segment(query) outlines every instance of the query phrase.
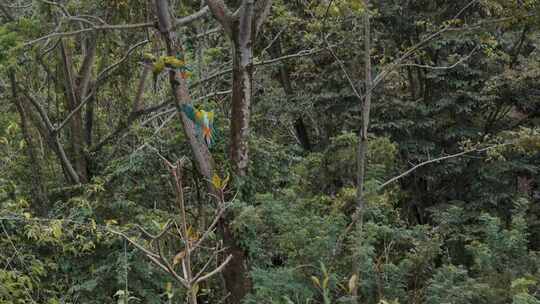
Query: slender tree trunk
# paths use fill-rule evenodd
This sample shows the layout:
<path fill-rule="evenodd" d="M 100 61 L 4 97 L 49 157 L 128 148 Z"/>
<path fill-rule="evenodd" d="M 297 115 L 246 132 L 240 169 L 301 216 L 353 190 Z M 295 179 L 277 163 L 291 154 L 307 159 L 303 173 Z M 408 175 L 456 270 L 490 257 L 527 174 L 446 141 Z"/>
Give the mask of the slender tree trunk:
<path fill-rule="evenodd" d="M 197 163 L 200 173 L 208 180 L 212 178 L 214 164 L 212 156 L 207 147 L 198 138 L 193 124 L 190 120 L 180 109 L 180 105 L 190 103 L 191 98 L 186 80 L 181 78 L 171 70 L 169 80 L 173 93 L 178 115 L 182 123 L 184 131 L 189 140 L 192 151 Z M 172 22 L 169 13 L 169 5 L 167 0 L 155 0 L 157 18 L 160 32 L 166 45 L 167 55 L 176 57 L 178 55 L 183 56 L 183 50 L 181 42 L 177 39 L 178 35 L 172 31 Z M 209 190 L 212 194 L 213 190 L 211 183 L 207 183 Z"/>
<path fill-rule="evenodd" d="M 74 165 L 80 180 L 83 183 L 87 182 L 87 164 L 84 149 L 85 138 L 83 122 L 81 111 L 77 111 L 73 116 L 69 122 L 69 136 L 71 144 L 71 153 L 72 151 Z M 61 53 L 63 62 L 64 74 L 64 85 L 66 100 L 66 106 L 68 113 L 74 110 L 78 106 L 81 101 L 77 93 L 71 53 L 69 49 L 62 42 L 61 49 Z"/>
<path fill-rule="evenodd" d="M 26 143 L 26 151 L 28 155 L 29 163 L 31 170 L 30 176 L 32 181 L 30 187 L 34 203 L 34 207 L 38 210 L 39 214 L 45 215 L 49 204 L 49 202 L 43 180 L 41 162 L 36 151 L 34 141 L 30 129 L 25 109 L 19 97 L 17 87 L 15 76 L 15 74 L 12 70 L 10 73 L 10 79 L 12 91 L 13 102 L 19 114 L 21 130 Z"/>
<path fill-rule="evenodd" d="M 249 131 L 250 113 L 252 93 L 252 75 L 253 77 L 252 65 L 253 51 L 251 47 L 252 42 L 249 38 L 235 43 L 233 53 L 233 80 L 231 122 L 231 139 L 230 156 L 234 171 L 237 176 L 246 176 L 249 163 L 249 146 Z"/>
<path fill-rule="evenodd" d="M 35 108 L 37 115 L 33 111 L 28 111 L 28 115 L 34 123 L 35 126 L 47 143 L 51 149 L 57 156 L 60 161 L 66 180 L 72 184 L 79 184 L 80 182 L 79 177 L 73 165 L 66 155 L 64 148 L 60 142 L 58 134 L 55 130 L 45 110 L 41 104 L 31 96 L 25 92 L 21 91 L 25 98 Z M 23 104 L 23 109 L 25 108 Z"/>
<path fill-rule="evenodd" d="M 355 215 L 358 218 L 356 223 L 358 232 L 360 231 L 363 223 L 363 212 L 365 204 L 364 190 L 365 182 L 366 160 L 368 149 L 368 131 L 370 114 L 372 91 L 371 59 L 370 52 L 371 48 L 370 19 L 368 8 L 369 0 L 364 0 L 365 7 L 364 20 L 364 48 L 365 82 L 365 96 L 361 105 L 362 113 L 362 124 L 358 140 L 357 163 L 357 192 L 356 203 L 357 203 Z M 353 272 L 359 279 L 360 275 L 360 267 L 356 259 L 353 263 Z M 361 303 L 358 293 L 358 287 L 355 285 L 352 291 L 352 295 L 358 303 Z"/>
<path fill-rule="evenodd" d="M 239 31 L 233 33 L 233 72 L 231 122 L 231 134 L 230 159 L 233 171 L 237 177 L 244 177 L 248 175 L 249 157 L 249 129 L 252 91 L 253 63 L 253 45 L 251 27 L 253 11 L 253 4 L 248 4 L 240 19 Z M 223 271 L 226 289 L 229 294 L 227 303 L 240 303 L 251 289 L 252 283 L 249 274 L 249 269 L 245 250 L 241 247 L 230 226 L 233 219 L 231 214 L 227 212 L 220 224 L 221 231 L 226 249 L 225 256 L 232 254 L 233 258 Z"/>
<path fill-rule="evenodd" d="M 366 11 L 364 17 L 364 48 L 365 82 L 365 96 L 361 105 L 362 113 L 362 124 L 358 140 L 357 165 L 357 209 L 362 212 L 364 205 L 364 194 L 366 163 L 366 159 L 368 148 L 368 131 L 370 115 L 372 92 L 372 74 L 370 49 L 371 51 L 370 18 L 367 9 L 369 2 L 370 1 L 364 0 Z"/>
<path fill-rule="evenodd" d="M 269 13 L 272 0 L 260 0 L 256 2 L 252 0 L 242 0 L 240 7 L 233 15 L 223 0 L 205 0 L 212 14 L 222 26 L 233 45 L 233 71 L 231 123 L 231 137 L 230 157 L 231 165 L 236 176 L 241 178 L 247 176 L 249 164 L 249 128 L 252 92 L 253 64 L 253 46 L 259 29 Z M 249 277 L 249 271 L 246 254 L 229 226 L 233 219 L 231 213 L 225 215 L 220 224 L 222 236 L 227 249 L 225 255 L 232 254 L 232 259 L 222 272 L 225 280 L 225 286 L 228 293 L 227 303 L 241 303 L 242 299 L 251 291 L 251 281 Z"/>

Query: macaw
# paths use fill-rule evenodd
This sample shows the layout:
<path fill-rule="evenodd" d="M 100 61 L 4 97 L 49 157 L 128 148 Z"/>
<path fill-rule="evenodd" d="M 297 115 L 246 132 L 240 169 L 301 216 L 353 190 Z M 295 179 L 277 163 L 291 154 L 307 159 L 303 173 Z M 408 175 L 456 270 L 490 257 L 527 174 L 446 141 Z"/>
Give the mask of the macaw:
<path fill-rule="evenodd" d="M 176 57 L 170 56 L 165 56 L 167 57 L 163 57 L 164 61 L 166 67 L 171 69 L 175 71 L 180 78 L 185 79 L 189 78 L 192 75 L 191 70 L 187 65 L 186 67 L 185 61 Z"/>
<path fill-rule="evenodd" d="M 195 108 L 189 104 L 182 104 L 181 107 L 182 112 L 184 112 L 189 119 L 193 121 L 197 128 L 198 133 L 201 134 L 204 141 L 210 148 L 215 141 L 216 131 L 213 124 L 214 122 L 214 113 L 211 111 L 206 111 Z"/>
<path fill-rule="evenodd" d="M 180 59 L 176 58 L 172 56 L 166 56 L 162 58 L 166 66 L 170 68 L 177 69 L 183 68 L 185 65 L 184 61 Z"/>

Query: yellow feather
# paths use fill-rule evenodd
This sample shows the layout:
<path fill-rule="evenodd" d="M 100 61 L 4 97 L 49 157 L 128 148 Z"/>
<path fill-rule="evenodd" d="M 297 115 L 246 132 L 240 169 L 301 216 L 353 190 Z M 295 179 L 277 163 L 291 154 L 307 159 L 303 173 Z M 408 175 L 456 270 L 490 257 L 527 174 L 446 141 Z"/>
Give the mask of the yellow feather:
<path fill-rule="evenodd" d="M 197 121 L 201 121 L 203 117 L 203 111 L 199 110 L 196 110 L 195 113 L 195 117 Z"/>

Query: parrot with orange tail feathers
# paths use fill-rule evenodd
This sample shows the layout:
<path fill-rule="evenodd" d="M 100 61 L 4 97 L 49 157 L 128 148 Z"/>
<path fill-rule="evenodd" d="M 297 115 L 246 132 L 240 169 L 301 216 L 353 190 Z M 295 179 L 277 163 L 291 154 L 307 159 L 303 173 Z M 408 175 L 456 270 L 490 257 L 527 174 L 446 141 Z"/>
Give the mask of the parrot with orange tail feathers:
<path fill-rule="evenodd" d="M 216 131 L 214 127 L 214 113 L 211 111 L 206 111 L 194 108 L 191 104 L 182 104 L 181 109 L 189 119 L 193 121 L 197 128 L 198 133 L 200 134 L 206 144 L 210 148 L 215 141 Z"/>

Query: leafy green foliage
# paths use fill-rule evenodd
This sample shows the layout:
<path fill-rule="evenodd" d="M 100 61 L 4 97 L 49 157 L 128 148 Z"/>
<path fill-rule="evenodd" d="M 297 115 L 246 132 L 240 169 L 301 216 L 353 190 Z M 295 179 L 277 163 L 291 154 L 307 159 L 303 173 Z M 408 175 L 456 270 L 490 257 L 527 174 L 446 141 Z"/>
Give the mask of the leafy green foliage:
<path fill-rule="evenodd" d="M 382 1 L 365 6 L 363 1 L 275 1 L 270 16 L 254 46 L 256 66 L 251 113 L 249 175 L 243 178 L 230 175 L 230 117 L 231 46 L 213 18 L 203 18 L 176 31 L 186 62 L 167 61 L 170 67 L 188 66 L 193 70 L 187 84 L 194 104 L 214 111 L 219 135 L 211 150 L 218 177 L 232 177 L 226 185 L 219 183 L 228 201 L 227 224 L 247 257 L 252 288 L 244 303 L 351 303 L 384 304 L 407 303 L 540 303 L 540 191 L 540 118 L 539 2 L 535 0 Z M 171 110 L 167 73 L 157 73 L 155 91 L 147 81 L 141 96 L 141 112 L 131 112 L 145 64 L 143 54 L 168 59 L 160 34 L 152 26 L 94 31 L 91 26 L 137 24 L 154 20 L 150 2 L 137 0 L 92 1 L 67 0 L 54 4 L 36 0 L 28 6 L 8 1 L 9 18 L 0 11 L 0 190 L 0 303 L 184 303 L 187 290 L 113 230 L 124 233 L 143 247 L 152 243 L 142 230 L 154 235 L 181 215 L 163 162 L 185 158 L 183 187 L 189 226 L 201 232 L 217 210 L 213 196 L 208 193 L 178 118 Z M 39 105 L 57 127 L 71 112 L 63 55 L 70 55 L 72 74 L 80 72 L 91 44 L 98 50 L 90 71 L 91 99 L 81 110 L 83 157 L 87 164 L 88 181 L 80 185 L 71 185 L 54 142 L 48 135 Z M 357 199 L 357 162 L 358 133 L 362 118 L 361 103 L 351 86 L 364 95 L 364 14 L 371 14 L 373 78 L 388 68 L 392 72 L 373 90 L 364 202 L 361 219 L 353 223 Z M 227 302 L 224 277 L 219 275 L 197 286 L 199 303 Z M 72 164 L 79 159 L 73 139 L 77 130 L 70 122 L 55 135 Z M 179 239 L 166 232 L 161 252 L 180 270 L 172 258 L 185 247 Z M 200 1 L 172 1 L 171 11 L 180 17 L 200 10 Z M 191 257 L 195 266 L 217 266 L 223 257 L 202 253 Z M 391 63 L 420 42 L 422 47 L 398 66 Z M 482 150 L 435 162 L 435 158 L 473 149 Z M 413 171 L 381 189 L 383 183 L 417 165 Z M 207 237 L 220 242 L 222 222 Z M 445 26 L 452 28 L 426 43 L 422 41 Z M 284 55 L 292 55 L 285 60 L 269 61 Z M 81 84 L 81 77 L 74 77 L 75 88 Z M 48 201 L 40 199 L 39 185 Z M 59 35 L 35 40 L 54 32 Z M 19 86 L 12 87 L 12 76 Z M 98 146 L 109 135 L 112 139 Z"/>

